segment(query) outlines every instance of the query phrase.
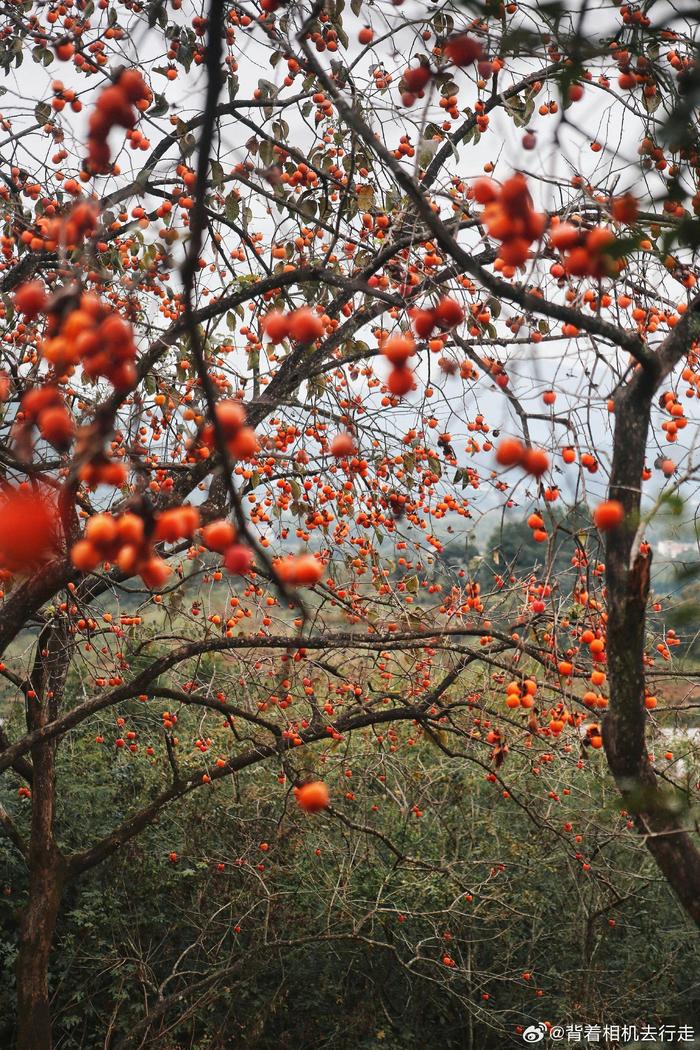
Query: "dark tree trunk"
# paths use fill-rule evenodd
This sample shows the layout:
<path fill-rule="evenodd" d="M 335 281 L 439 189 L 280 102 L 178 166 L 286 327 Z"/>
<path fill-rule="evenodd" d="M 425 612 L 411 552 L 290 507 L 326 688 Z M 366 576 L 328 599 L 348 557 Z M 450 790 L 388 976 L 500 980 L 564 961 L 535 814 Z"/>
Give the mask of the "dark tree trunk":
<path fill-rule="evenodd" d="M 58 739 L 52 738 L 35 744 L 31 750 L 32 764 L 32 807 L 30 841 L 27 859 L 29 871 L 29 897 L 20 922 L 17 968 L 17 1050 L 51 1050 L 52 1038 L 49 991 L 49 961 L 62 893 L 68 871 L 67 863 L 59 849 L 55 838 L 56 754 Z M 40 729 L 57 716 L 72 650 L 72 643 L 63 624 L 49 620 L 39 636 L 30 684 L 26 697 L 27 726 L 30 731 Z"/>
<path fill-rule="evenodd" d="M 648 849 L 689 916 L 700 926 L 700 852 L 688 831 L 689 815 L 678 808 L 678 799 L 661 786 L 649 760 L 645 736 L 645 625 L 650 577 L 651 553 L 640 547 L 639 523 L 642 479 L 653 400 L 663 382 L 700 336 L 700 297 L 693 302 L 682 321 L 662 345 L 651 367 L 639 368 L 627 384 L 621 387 L 615 400 L 615 431 L 609 497 L 622 503 L 625 511 L 624 524 L 606 535 L 606 581 L 608 593 L 607 649 L 610 684 L 610 706 L 604 721 L 603 737 L 609 767 Z"/>
<path fill-rule="evenodd" d="M 55 788 L 54 745 L 52 741 L 36 748 L 33 754 L 34 782 L 32 797 L 32 824 L 29 857 L 29 898 L 22 915 L 19 934 L 19 950 L 16 969 L 17 981 L 17 1050 L 50 1050 L 52 1043 L 48 979 L 49 959 L 64 882 L 65 864 L 55 844 L 53 828 Z"/>

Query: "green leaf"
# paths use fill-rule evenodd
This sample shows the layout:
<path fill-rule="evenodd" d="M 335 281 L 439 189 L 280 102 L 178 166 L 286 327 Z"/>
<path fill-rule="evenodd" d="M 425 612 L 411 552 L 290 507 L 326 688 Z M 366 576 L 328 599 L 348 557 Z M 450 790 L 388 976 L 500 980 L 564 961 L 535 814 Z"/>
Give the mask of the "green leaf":
<path fill-rule="evenodd" d="M 155 117 L 164 115 L 169 110 L 169 104 L 163 94 L 155 93 L 154 96 L 155 103 L 149 110 L 149 117 Z"/>
<path fill-rule="evenodd" d="M 643 105 L 648 114 L 653 114 L 658 109 L 661 103 L 661 93 L 657 90 L 654 95 L 648 96 L 643 93 L 642 96 Z"/>
<path fill-rule="evenodd" d="M 358 188 L 357 195 L 358 205 L 362 210 L 367 210 L 373 207 L 375 198 L 375 192 L 373 186 L 366 184 L 364 184 Z"/>
<path fill-rule="evenodd" d="M 685 503 L 681 496 L 676 491 L 662 495 L 660 502 L 672 516 L 679 516 L 683 514 Z"/>
<path fill-rule="evenodd" d="M 223 168 L 219 161 L 211 158 L 210 163 L 210 167 L 212 176 L 212 180 L 217 189 L 221 189 L 224 184 L 224 173 Z"/>
<path fill-rule="evenodd" d="M 40 102 L 35 106 L 34 113 L 37 123 L 44 124 L 50 119 L 52 111 L 50 105 L 45 102 Z"/>
<path fill-rule="evenodd" d="M 278 93 L 278 87 L 273 83 L 261 77 L 258 81 L 258 88 L 264 98 L 275 98 Z"/>
<path fill-rule="evenodd" d="M 260 143 L 259 150 L 259 156 L 265 166 L 269 166 L 274 162 L 275 157 L 273 144 L 266 140 L 264 140 Z"/>
<path fill-rule="evenodd" d="M 234 221 L 239 217 L 240 209 L 240 200 L 238 196 L 235 192 L 230 192 L 225 199 L 224 211 L 225 215 L 229 220 Z"/>

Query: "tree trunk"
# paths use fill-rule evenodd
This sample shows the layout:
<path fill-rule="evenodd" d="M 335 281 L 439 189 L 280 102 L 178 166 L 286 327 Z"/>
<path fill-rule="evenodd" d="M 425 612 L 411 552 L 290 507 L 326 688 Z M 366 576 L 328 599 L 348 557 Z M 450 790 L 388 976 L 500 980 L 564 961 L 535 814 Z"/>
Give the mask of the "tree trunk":
<path fill-rule="evenodd" d="M 29 898 L 21 919 L 19 935 L 19 950 L 16 970 L 17 982 L 17 1050 L 51 1050 L 52 1042 L 48 976 L 49 960 L 65 877 L 65 862 L 56 845 L 54 837 L 54 810 L 55 794 L 54 741 L 33 748 L 34 781 L 32 795 L 32 822 L 29 855 Z"/>
<path fill-rule="evenodd" d="M 693 824 L 687 811 L 679 811 L 678 798 L 660 784 L 649 759 L 645 735 L 645 621 L 650 582 L 651 552 L 641 547 L 638 524 L 640 518 L 642 478 L 650 424 L 652 401 L 664 380 L 700 337 L 700 296 L 693 301 L 680 324 L 669 335 L 655 357 L 653 369 L 639 368 L 630 381 L 618 391 L 615 401 L 615 429 L 609 497 L 622 503 L 625 513 L 624 524 L 606 534 L 606 581 L 608 593 L 607 649 L 610 686 L 610 706 L 604 719 L 603 736 L 609 767 L 647 847 L 689 916 L 700 926 L 700 851 L 687 829 Z"/>
<path fill-rule="evenodd" d="M 49 959 L 63 890 L 68 874 L 68 865 L 57 845 L 55 836 L 56 758 L 58 739 L 52 738 L 35 744 L 31 750 L 32 764 L 32 802 L 31 829 L 28 855 L 29 881 L 29 897 L 20 922 L 17 968 L 17 1050 L 51 1050 L 52 1042 L 49 990 Z M 25 700 L 28 731 L 39 729 L 57 717 L 73 646 L 64 623 L 48 620 L 37 642 L 32 674 Z"/>

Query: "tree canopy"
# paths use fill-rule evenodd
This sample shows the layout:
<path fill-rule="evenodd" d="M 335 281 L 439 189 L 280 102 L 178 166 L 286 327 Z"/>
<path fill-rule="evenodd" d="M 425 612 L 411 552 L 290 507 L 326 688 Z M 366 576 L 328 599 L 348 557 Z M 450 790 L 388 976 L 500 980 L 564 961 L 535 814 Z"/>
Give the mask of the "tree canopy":
<path fill-rule="evenodd" d="M 278 856 L 289 842 L 288 888 L 311 876 L 295 858 L 296 841 L 326 835 L 334 865 L 361 840 L 391 854 L 422 917 L 402 943 L 356 919 L 338 930 L 310 921 L 311 936 L 394 954 L 393 997 L 404 979 L 434 982 L 461 1017 L 518 1042 L 523 1028 L 510 1006 L 483 1020 L 493 993 L 474 972 L 474 929 L 460 910 L 487 876 L 462 867 L 487 829 L 483 808 L 517 813 L 525 853 L 529 826 L 542 836 L 583 895 L 589 965 L 598 921 L 631 897 L 645 909 L 647 887 L 633 888 L 642 849 L 688 923 L 700 923 L 694 623 L 654 588 L 654 549 L 666 511 L 691 529 L 697 506 L 696 402 L 700 391 L 698 28 L 692 12 L 661 3 L 437 2 L 193 3 L 188 0 L 26 2 L 1 9 L 2 126 L 0 306 L 3 328 L 0 434 L 0 765 L 11 937 L 16 938 L 16 1040 L 20 1050 L 51 1047 L 51 949 L 72 895 L 156 841 L 169 879 L 187 862 L 228 875 L 211 814 L 233 821 L 247 844 L 236 861 L 264 897 L 270 876 L 246 832 L 264 816 Z M 167 1045 L 170 999 L 161 986 L 137 1016 L 98 1022 L 102 1045 Z M 284 879 L 276 872 L 266 917 L 250 899 L 259 935 L 294 953 L 304 945 L 283 918 Z M 201 812 L 200 846 L 162 840 L 180 812 L 193 838 Z M 553 812 L 572 791 L 592 837 Z M 442 807 L 467 807 L 459 790 L 474 794 L 465 837 Z M 381 887 L 366 885 L 373 916 L 381 914 Z M 459 898 L 459 935 L 442 921 Z M 453 904 L 437 888 L 446 871 Z M 402 830 L 425 819 L 426 836 Z M 229 980 L 217 962 L 215 988 Z"/>

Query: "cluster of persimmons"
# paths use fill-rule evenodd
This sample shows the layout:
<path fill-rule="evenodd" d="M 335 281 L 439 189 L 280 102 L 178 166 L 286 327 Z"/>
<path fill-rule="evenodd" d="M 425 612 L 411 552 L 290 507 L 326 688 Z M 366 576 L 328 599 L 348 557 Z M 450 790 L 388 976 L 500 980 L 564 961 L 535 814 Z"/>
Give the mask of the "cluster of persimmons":
<path fill-rule="evenodd" d="M 135 69 L 126 69 L 115 79 L 114 83 L 101 92 L 89 119 L 88 154 L 87 168 L 93 174 L 101 174 L 109 171 L 110 159 L 110 152 L 108 137 L 112 127 L 119 126 L 129 131 L 136 125 L 137 111 L 147 109 L 152 98 L 152 94 L 140 72 Z"/>

